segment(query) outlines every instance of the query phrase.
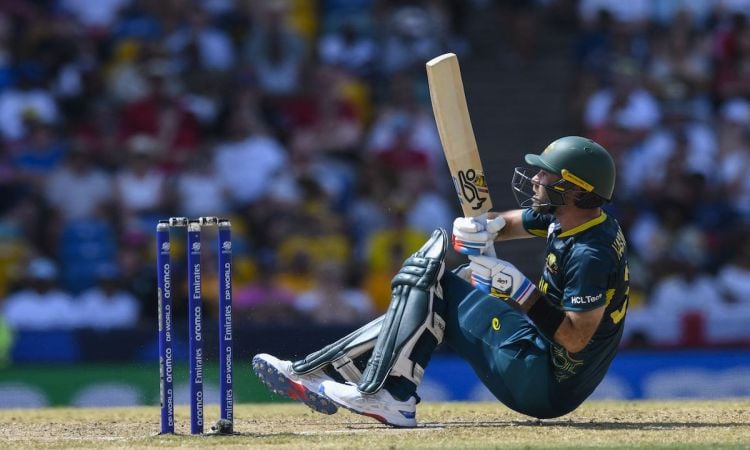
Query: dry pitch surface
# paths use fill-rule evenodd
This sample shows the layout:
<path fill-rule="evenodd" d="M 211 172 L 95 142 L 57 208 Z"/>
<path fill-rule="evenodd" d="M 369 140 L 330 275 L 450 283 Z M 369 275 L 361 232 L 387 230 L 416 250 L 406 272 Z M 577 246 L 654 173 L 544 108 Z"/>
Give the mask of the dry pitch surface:
<path fill-rule="evenodd" d="M 235 436 L 189 436 L 188 431 L 188 411 L 184 406 L 177 409 L 177 436 L 156 436 L 159 427 L 157 407 L 92 409 L 0 410 L 0 448 L 147 448 L 232 447 L 278 449 L 391 449 L 464 448 L 468 449 L 549 447 L 554 448 L 610 447 L 633 448 L 750 448 L 750 399 L 734 401 L 698 402 L 588 402 L 573 413 L 558 419 L 537 421 L 510 411 L 498 403 L 431 403 L 420 405 L 418 412 L 420 426 L 415 429 L 391 429 L 367 418 L 344 411 L 332 416 L 317 414 L 298 404 L 245 404 L 235 407 Z M 207 406 L 206 417 L 216 417 L 219 408 Z"/>

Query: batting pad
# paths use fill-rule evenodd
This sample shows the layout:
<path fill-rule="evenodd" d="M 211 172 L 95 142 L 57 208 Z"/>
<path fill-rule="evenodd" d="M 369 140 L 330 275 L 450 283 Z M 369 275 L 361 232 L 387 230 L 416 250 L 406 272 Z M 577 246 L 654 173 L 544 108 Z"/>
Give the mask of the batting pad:
<path fill-rule="evenodd" d="M 439 281 L 445 269 L 444 261 L 448 240 L 445 230 L 437 229 L 419 251 L 406 260 L 399 272 L 392 281 L 392 299 L 383 321 L 375 347 L 358 385 L 359 391 L 365 394 L 372 394 L 379 391 L 389 376 L 402 376 L 417 385 L 421 382 L 426 364 L 435 348 L 442 342 L 446 323 L 442 317 L 444 308 Z"/>
<path fill-rule="evenodd" d="M 359 383 L 362 373 L 355 363 L 355 359 L 372 350 L 382 327 L 383 320 L 385 316 L 381 316 L 346 336 L 316 352 L 312 353 L 303 359 L 294 362 L 292 368 L 296 373 L 303 374 L 308 373 L 328 365 L 335 370 L 346 380 L 355 384 Z"/>

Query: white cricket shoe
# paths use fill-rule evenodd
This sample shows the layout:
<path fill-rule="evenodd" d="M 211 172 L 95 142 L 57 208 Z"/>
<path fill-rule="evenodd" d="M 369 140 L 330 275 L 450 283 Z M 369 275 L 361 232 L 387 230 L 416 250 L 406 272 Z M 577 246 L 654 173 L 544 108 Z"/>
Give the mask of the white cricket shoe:
<path fill-rule="evenodd" d="M 406 401 L 396 400 L 387 390 L 383 389 L 374 394 L 362 394 L 354 384 L 345 384 L 334 381 L 325 381 L 321 383 L 319 393 L 325 396 L 338 405 L 355 413 L 367 416 L 375 419 L 382 423 L 397 427 L 416 427 L 416 399 L 412 396 Z"/>
<path fill-rule="evenodd" d="M 292 370 L 292 362 L 287 360 L 281 360 L 269 354 L 258 354 L 253 359 L 253 368 L 256 374 L 271 391 L 279 395 L 300 401 L 315 411 L 330 415 L 336 413 L 338 409 L 336 405 L 326 398 L 318 393 L 322 381 L 335 381 L 330 377 L 324 374 L 322 370 L 318 370 L 305 374 L 298 374 Z"/>

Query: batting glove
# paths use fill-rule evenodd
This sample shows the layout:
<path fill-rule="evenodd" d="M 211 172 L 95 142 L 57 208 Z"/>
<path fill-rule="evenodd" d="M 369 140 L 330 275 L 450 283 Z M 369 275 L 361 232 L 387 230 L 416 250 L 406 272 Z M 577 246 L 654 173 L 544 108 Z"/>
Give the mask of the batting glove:
<path fill-rule="evenodd" d="M 486 220 L 486 215 L 482 215 L 478 217 L 460 217 L 455 219 L 453 224 L 452 239 L 452 244 L 455 251 L 462 254 L 469 255 L 475 255 L 486 254 L 490 248 L 494 249 L 494 241 L 498 233 L 505 225 L 505 220 L 500 216 L 490 220 Z"/>
<path fill-rule="evenodd" d="M 502 299 L 509 299 L 516 302 L 524 302 L 536 289 L 535 285 L 513 265 L 509 262 L 492 257 L 486 256 L 469 256 L 470 262 L 469 267 L 471 270 L 471 283 L 475 288 L 495 297 Z"/>

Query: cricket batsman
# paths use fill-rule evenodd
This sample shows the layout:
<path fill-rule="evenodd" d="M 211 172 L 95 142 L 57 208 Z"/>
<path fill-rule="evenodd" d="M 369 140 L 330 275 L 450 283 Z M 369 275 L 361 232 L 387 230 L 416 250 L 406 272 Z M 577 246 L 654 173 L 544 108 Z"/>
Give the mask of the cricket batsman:
<path fill-rule="evenodd" d="M 521 209 L 489 214 L 487 222 L 464 216 L 454 220 L 452 246 L 471 261 L 453 272 L 444 272 L 448 238 L 444 230 L 436 230 L 420 250 L 406 260 L 392 282 L 392 301 L 386 314 L 326 347 L 298 361 L 283 361 L 265 353 L 253 357 L 254 371 L 273 392 L 300 401 L 316 411 L 331 415 L 341 407 L 396 427 L 416 427 L 417 390 L 434 349 L 443 341 L 471 365 L 481 380 L 504 405 L 520 413 L 538 418 L 554 418 L 573 411 L 591 394 L 604 377 L 618 349 L 628 305 L 628 270 L 625 239 L 618 223 L 601 209 L 612 198 L 615 182 L 615 164 L 607 151 L 593 140 L 571 135 L 553 142 L 540 154 L 527 154 L 524 161 L 532 167 L 515 169 L 512 187 Z M 542 279 L 535 285 L 510 262 L 484 254 L 497 241 L 535 237 L 547 237 Z"/>

